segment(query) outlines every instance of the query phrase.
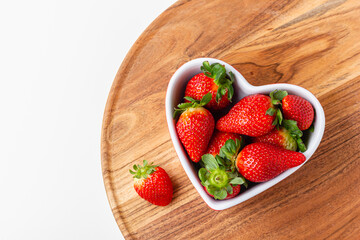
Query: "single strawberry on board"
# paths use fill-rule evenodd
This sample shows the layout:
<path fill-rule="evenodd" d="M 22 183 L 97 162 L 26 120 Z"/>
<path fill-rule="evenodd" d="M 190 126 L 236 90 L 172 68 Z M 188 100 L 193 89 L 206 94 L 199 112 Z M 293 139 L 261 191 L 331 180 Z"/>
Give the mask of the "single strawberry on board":
<path fill-rule="evenodd" d="M 189 81 L 186 87 L 185 95 L 192 98 L 196 100 L 201 100 L 203 96 L 210 92 L 212 96 L 211 101 L 207 104 L 207 108 L 213 110 L 217 110 L 222 109 L 229 105 L 233 96 L 234 92 L 232 85 L 234 81 L 234 75 L 231 71 L 227 76 L 226 71 L 224 66 L 218 63 L 214 63 L 210 65 L 208 61 L 204 61 L 201 69 L 203 72 L 196 75 Z"/>
<path fill-rule="evenodd" d="M 220 131 L 236 133 L 250 136 L 255 137 L 263 135 L 268 133 L 275 127 L 276 123 L 273 124 L 276 118 L 276 114 L 271 115 L 267 114 L 268 109 L 274 107 L 270 97 L 262 94 L 253 94 L 255 95 L 250 95 L 243 98 L 230 110 L 228 114 L 218 120 L 216 124 L 216 128 Z"/>
<path fill-rule="evenodd" d="M 248 180 L 254 182 L 264 182 L 272 179 L 280 174 L 286 170 L 297 166 L 301 164 L 306 160 L 305 156 L 301 153 L 284 149 L 269 143 L 253 143 L 244 147 L 242 151 L 238 155 L 236 161 L 236 166 L 239 172 Z"/>
<path fill-rule="evenodd" d="M 164 169 L 155 165 L 149 165 L 145 159 L 142 164 L 145 166 L 137 165 L 132 166 L 134 171 L 130 170 L 130 173 L 134 175 L 134 188 L 140 197 L 153 204 L 160 206 L 164 206 L 168 205 L 171 201 L 173 196 L 173 187 L 170 179 L 168 175 Z"/>
<path fill-rule="evenodd" d="M 181 114 L 176 124 L 176 129 L 180 140 L 188 154 L 190 158 L 193 162 L 200 162 L 202 155 L 206 153 L 207 147 L 214 130 L 215 121 L 212 115 L 208 110 L 203 107 L 211 100 L 211 93 L 207 93 L 200 101 L 193 99 L 189 97 L 184 98 L 191 102 L 183 103 L 178 105 L 178 109 L 175 109 L 174 114 L 174 118 Z"/>
<path fill-rule="evenodd" d="M 206 153 L 211 154 L 214 156 L 218 155 L 220 152 L 221 146 L 222 148 L 225 144 L 227 140 L 232 139 L 235 141 L 236 139 L 240 139 L 238 140 L 242 141 L 242 137 L 238 134 L 234 133 L 223 132 L 216 130 L 214 130 L 214 132 L 212 136 L 206 152 Z"/>
<path fill-rule="evenodd" d="M 299 96 L 293 95 L 288 95 L 282 99 L 282 107 L 284 118 L 287 119 L 296 121 L 297 123 L 298 128 L 302 131 L 308 129 L 311 125 L 314 119 L 314 110 L 310 102 Z"/>

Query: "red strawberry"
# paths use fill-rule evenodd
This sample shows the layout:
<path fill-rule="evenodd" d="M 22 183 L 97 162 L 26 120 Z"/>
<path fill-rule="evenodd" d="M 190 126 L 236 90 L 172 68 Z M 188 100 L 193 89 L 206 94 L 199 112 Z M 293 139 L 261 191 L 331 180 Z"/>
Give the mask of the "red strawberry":
<path fill-rule="evenodd" d="M 226 132 L 231 132 L 255 137 L 260 136 L 266 134 L 272 130 L 276 126 L 272 124 L 276 118 L 275 114 L 269 115 L 267 114 L 267 110 L 274 107 L 269 96 L 259 94 L 247 96 L 242 99 L 230 110 L 228 114 L 223 117 L 219 119 L 216 125 L 216 129 Z"/>
<path fill-rule="evenodd" d="M 214 155 L 214 156 L 219 154 L 220 152 L 221 147 L 224 146 L 225 142 L 229 139 L 233 139 L 234 141 L 237 139 L 242 140 L 241 136 L 239 134 L 223 132 L 216 130 L 215 130 L 213 134 L 207 149 L 206 153 Z"/>
<path fill-rule="evenodd" d="M 294 138 L 291 136 L 289 131 L 282 127 L 278 129 L 276 128 L 269 133 L 268 134 L 253 138 L 253 142 L 262 142 L 274 144 L 278 146 L 289 150 L 296 151 L 297 148 L 297 144 Z"/>
<path fill-rule="evenodd" d="M 223 158 L 218 155 L 214 156 L 210 154 L 206 154 L 202 156 L 202 161 L 204 168 L 200 168 L 198 174 L 201 182 L 205 189 L 208 194 L 216 199 L 221 200 L 231 198 L 236 196 L 240 191 L 240 184 L 247 186 L 246 180 L 235 170 L 231 170 L 230 168 L 232 164 L 230 160 Z"/>
<path fill-rule="evenodd" d="M 134 190 L 138 193 L 140 197 L 148 201 L 153 204 L 160 206 L 166 206 L 171 202 L 173 194 L 173 189 L 171 181 L 168 175 L 164 169 L 155 165 L 148 165 L 147 161 L 145 160 L 143 161 L 144 166 L 138 165 L 133 165 L 134 171 L 130 170 L 130 173 L 134 175 Z"/>
<path fill-rule="evenodd" d="M 208 93 L 199 101 L 186 97 L 187 100 L 192 101 L 188 103 L 183 103 L 178 105 L 179 110 L 175 108 L 174 117 L 181 113 L 181 114 L 176 124 L 176 129 L 180 140 L 188 154 L 190 158 L 193 162 L 199 162 L 202 155 L 206 153 L 207 147 L 213 132 L 215 123 L 214 119 L 212 115 L 208 110 L 203 107 L 205 105 L 209 102 L 212 94 Z"/>
<path fill-rule="evenodd" d="M 222 109 L 229 105 L 231 101 L 234 92 L 232 84 L 234 80 L 234 76 L 232 72 L 227 76 L 225 67 L 219 63 L 215 63 L 211 65 L 206 60 L 201 68 L 203 72 L 194 76 L 188 83 L 185 91 L 185 95 L 192 98 L 196 100 L 201 100 L 203 96 L 210 92 L 212 96 L 211 101 L 207 104 L 207 108 L 213 110 L 217 110 Z"/>
<path fill-rule="evenodd" d="M 272 179 L 277 176 L 281 173 L 290 168 L 297 166 L 301 164 L 306 160 L 305 156 L 301 153 L 288 150 L 279 147 L 269 143 L 253 143 L 246 146 L 239 154 L 236 161 L 236 165 L 240 173 L 248 180 L 254 182 L 263 182 Z"/>
<path fill-rule="evenodd" d="M 282 100 L 282 106 L 284 118 L 296 121 L 297 123 L 298 128 L 303 131 L 304 130 L 308 129 L 311 125 L 313 121 L 314 117 L 314 110 L 310 102 L 299 96 L 293 95 L 286 95 Z"/>
<path fill-rule="evenodd" d="M 227 193 L 227 195 L 224 199 L 224 200 L 233 198 L 239 194 L 241 190 L 241 185 L 238 185 L 234 186 L 230 184 L 232 188 L 232 192 L 234 193 L 231 193 L 233 194 Z M 215 196 L 211 194 L 207 191 L 206 187 L 204 187 L 205 191 L 212 197 L 213 197 Z"/>

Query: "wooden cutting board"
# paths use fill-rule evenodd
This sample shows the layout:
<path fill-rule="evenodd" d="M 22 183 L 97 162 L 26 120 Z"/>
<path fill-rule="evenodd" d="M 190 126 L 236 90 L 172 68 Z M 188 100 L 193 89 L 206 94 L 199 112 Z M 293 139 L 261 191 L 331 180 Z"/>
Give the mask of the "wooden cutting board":
<path fill-rule="evenodd" d="M 359 115 L 360 103 L 360 0 L 278 0 L 274 1 L 234 0 L 180 0 L 159 16 L 144 32 L 135 43 L 124 60 L 115 78 L 105 110 L 102 133 L 102 167 L 105 186 L 112 211 L 125 239 L 346 239 L 360 239 L 360 169 L 359 165 L 360 119 Z M 214 57 L 233 65 L 253 85 L 277 83 L 292 83 L 310 90 L 320 101 L 326 113 L 326 128 L 322 142 L 312 158 L 299 170 L 279 184 L 249 200 L 229 209 L 221 211 L 211 210 L 203 201 L 187 177 L 174 150 L 167 127 L 164 107 L 167 85 L 174 72 L 184 63 L 197 57 Z M 133 188 L 132 177 L 128 171 L 134 163 L 141 163 L 144 158 L 159 164 L 170 174 L 174 187 L 174 197 L 172 203 L 165 207 L 154 206 L 138 197 Z"/>

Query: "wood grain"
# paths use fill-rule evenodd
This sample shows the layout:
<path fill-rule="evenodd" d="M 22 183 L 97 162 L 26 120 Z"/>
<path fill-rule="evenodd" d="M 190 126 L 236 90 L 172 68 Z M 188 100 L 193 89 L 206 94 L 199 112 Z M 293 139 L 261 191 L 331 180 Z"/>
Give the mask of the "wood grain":
<path fill-rule="evenodd" d="M 360 118 L 359 114 L 360 104 L 360 0 L 279 0 L 275 1 L 231 0 L 199 0 L 187 1 L 183 0 L 176 3 L 159 16 L 138 39 L 123 62 L 115 78 L 105 110 L 102 133 L 102 165 L 104 182 L 110 204 L 117 223 L 126 239 L 360 239 L 360 170 L 359 166 Z M 186 62 L 197 57 L 215 57 L 233 65 L 252 85 L 259 85 L 282 82 L 295 84 L 308 89 L 320 100 L 326 114 L 326 128 L 322 142 L 312 158 L 300 169 L 288 178 L 270 189 L 239 205 L 223 211 L 212 211 L 202 200 L 188 179 L 175 153 L 166 125 L 164 106 L 167 83 L 176 69 Z M 133 190 L 132 179 L 127 170 L 135 163 L 139 163 L 144 159 L 156 162 L 168 172 L 174 185 L 174 199 L 168 207 L 157 207 L 141 199 Z"/>

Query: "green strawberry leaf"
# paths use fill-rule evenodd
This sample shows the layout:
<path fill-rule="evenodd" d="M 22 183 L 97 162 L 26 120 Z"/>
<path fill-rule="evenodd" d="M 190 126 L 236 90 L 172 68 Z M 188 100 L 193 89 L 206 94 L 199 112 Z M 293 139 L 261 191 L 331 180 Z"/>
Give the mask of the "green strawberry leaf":
<path fill-rule="evenodd" d="M 277 91 L 275 90 L 271 92 L 270 93 L 269 95 L 271 99 L 274 99 L 274 91 Z"/>
<path fill-rule="evenodd" d="M 226 93 L 226 89 L 224 87 L 220 86 L 217 91 L 215 100 L 217 101 L 215 102 L 219 102 L 220 101 L 222 97 L 225 93 L 223 95 L 222 93 L 224 89 Z"/>
<path fill-rule="evenodd" d="M 219 102 L 221 100 L 222 96 L 224 96 L 226 93 L 227 89 L 226 87 L 228 86 L 224 85 L 223 85 L 219 86 L 219 87 L 216 94 L 216 102 Z"/>
<path fill-rule="evenodd" d="M 280 125 L 281 125 L 283 120 L 283 116 L 281 110 L 279 109 L 277 109 L 277 115 L 276 116 L 278 120 L 279 124 Z"/>
<path fill-rule="evenodd" d="M 186 96 L 183 98 L 189 101 L 190 101 L 191 106 L 190 104 L 191 107 L 193 103 L 197 101 L 197 100 L 194 99 L 194 98 L 187 96 Z M 179 109 L 180 107 L 179 105 L 180 105 L 182 104 L 179 104 L 178 107 Z"/>
<path fill-rule="evenodd" d="M 201 182 L 203 186 L 207 187 L 211 186 L 209 181 L 207 179 L 205 182 Z"/>
<path fill-rule="evenodd" d="M 233 194 L 233 187 L 229 184 L 226 186 L 226 190 L 228 194 Z"/>
<path fill-rule="evenodd" d="M 232 171 L 234 172 L 228 172 L 228 176 L 230 180 L 231 179 L 235 178 L 239 176 L 239 173 L 236 171 Z"/>
<path fill-rule="evenodd" d="M 288 95 L 287 91 L 280 90 L 276 90 L 274 91 L 273 92 L 273 99 L 279 100 L 281 101 L 284 97 Z"/>
<path fill-rule="evenodd" d="M 273 101 L 272 99 L 272 104 L 275 105 L 280 105 L 281 103 L 281 101 L 279 100 L 274 99 Z"/>
<path fill-rule="evenodd" d="M 231 83 L 234 83 L 235 79 L 235 75 L 230 71 L 229 74 L 229 76 Z"/>
<path fill-rule="evenodd" d="M 226 93 L 226 88 L 224 87 L 219 88 L 221 89 L 220 93 L 222 94 L 220 95 L 225 95 Z"/>
<path fill-rule="evenodd" d="M 208 93 L 202 97 L 201 101 L 200 102 L 200 106 L 204 106 L 210 102 L 212 98 L 212 94 L 210 92 Z"/>
<path fill-rule="evenodd" d="M 218 190 L 216 188 L 210 185 L 207 185 L 205 186 L 207 191 L 208 191 L 209 194 L 214 195 L 216 190 Z"/>
<path fill-rule="evenodd" d="M 208 61 L 204 61 L 203 63 L 203 67 L 202 65 L 200 69 L 201 69 L 201 72 L 202 70 L 205 74 L 206 73 L 210 74 L 211 70 L 211 67 Z"/>
<path fill-rule="evenodd" d="M 245 182 L 242 184 L 246 187 L 244 188 L 248 188 L 248 183 L 244 177 Z"/>
<path fill-rule="evenodd" d="M 228 91 L 227 97 L 230 102 L 232 102 L 232 98 L 234 94 L 234 91 L 233 84 L 235 80 L 235 76 L 230 70 L 229 75 L 230 80 L 228 81 L 227 82 L 226 87 Z"/>
<path fill-rule="evenodd" d="M 224 159 L 218 155 L 216 155 L 215 158 L 217 162 L 219 165 L 220 166 L 226 166 L 226 163 Z"/>
<path fill-rule="evenodd" d="M 217 85 L 224 77 L 225 79 L 226 74 L 226 70 L 224 66 L 218 63 L 215 63 L 211 65 L 212 69 L 212 72 L 211 72 L 213 76 L 214 80 L 214 81 Z"/>
<path fill-rule="evenodd" d="M 273 126 L 276 126 L 278 123 L 278 118 L 276 116 L 274 120 L 272 123 Z"/>
<path fill-rule="evenodd" d="M 212 78 L 212 75 L 208 72 L 204 72 L 204 75 L 210 78 Z"/>
<path fill-rule="evenodd" d="M 312 124 L 308 130 L 311 132 L 314 132 L 314 124 Z"/>
<path fill-rule="evenodd" d="M 232 85 L 233 84 L 230 84 L 226 87 L 228 88 L 228 97 L 227 97 L 230 102 L 232 102 L 232 98 L 234 94 L 234 89 Z"/>
<path fill-rule="evenodd" d="M 178 105 L 179 110 L 180 109 L 184 109 L 188 108 L 192 106 L 192 103 L 190 102 L 186 102 L 188 103 L 182 103 Z"/>
<path fill-rule="evenodd" d="M 247 181 L 243 178 L 245 177 L 237 177 L 233 179 L 230 181 L 230 184 L 235 185 L 240 185 L 245 183 Z"/>
<path fill-rule="evenodd" d="M 205 183 L 207 179 L 207 174 L 208 172 L 205 168 L 201 168 L 201 170 L 200 168 L 198 174 L 200 181 Z"/>
<path fill-rule="evenodd" d="M 301 152 L 305 152 L 307 149 L 301 138 L 297 138 L 296 140 L 297 144 L 298 147 Z"/>
<path fill-rule="evenodd" d="M 210 154 L 204 154 L 202 157 L 202 161 L 204 162 L 205 168 L 209 171 L 211 171 L 219 168 L 219 165 L 214 156 Z"/>
<path fill-rule="evenodd" d="M 213 193 L 215 199 L 221 200 L 225 199 L 227 195 L 227 191 L 224 189 L 220 189 L 222 190 L 218 190 L 214 191 L 214 195 Z"/>
<path fill-rule="evenodd" d="M 297 123 L 296 121 L 292 120 L 285 119 L 283 122 L 283 127 L 287 129 L 290 133 L 290 135 L 294 137 L 295 138 L 301 138 L 303 135 L 302 131 L 298 128 Z"/>
<path fill-rule="evenodd" d="M 266 112 L 265 116 L 266 115 L 268 115 L 272 116 L 276 113 L 276 109 L 272 107 L 270 107 Z"/>

